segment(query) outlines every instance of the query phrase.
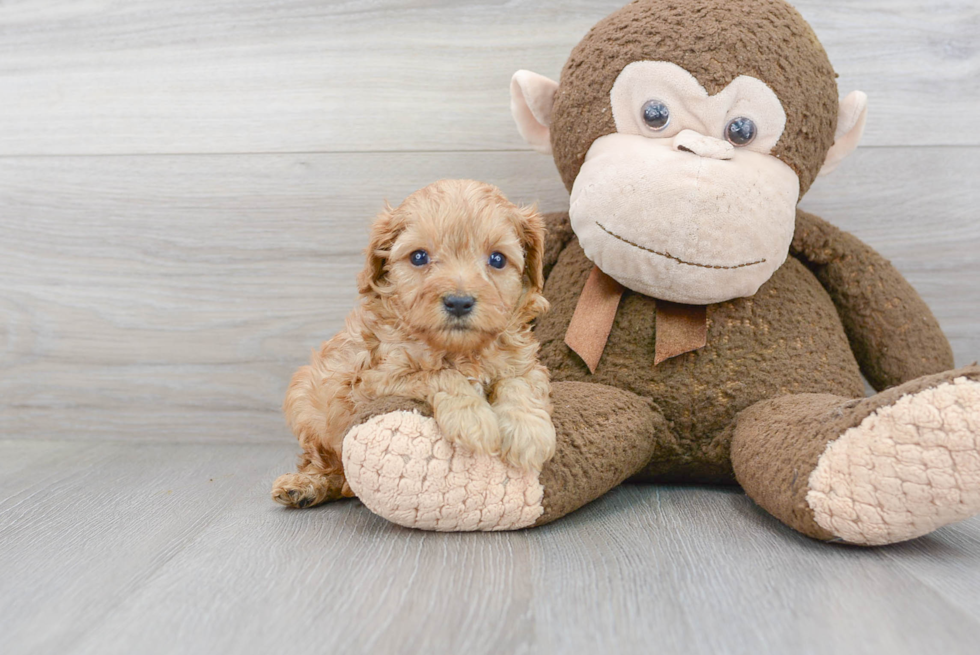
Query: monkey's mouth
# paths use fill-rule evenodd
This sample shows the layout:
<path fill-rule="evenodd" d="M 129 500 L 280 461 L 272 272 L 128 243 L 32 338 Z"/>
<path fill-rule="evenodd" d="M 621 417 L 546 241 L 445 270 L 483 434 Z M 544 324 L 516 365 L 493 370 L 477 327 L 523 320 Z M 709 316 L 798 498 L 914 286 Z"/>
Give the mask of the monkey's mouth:
<path fill-rule="evenodd" d="M 611 236 L 627 244 L 643 251 L 663 257 L 683 265 L 712 269 L 727 270 L 743 268 L 767 262 L 765 258 L 755 261 L 730 266 L 706 264 L 686 261 L 667 252 L 661 252 L 636 243 L 625 238 L 611 231 L 597 221 L 595 223 L 598 227 Z"/>

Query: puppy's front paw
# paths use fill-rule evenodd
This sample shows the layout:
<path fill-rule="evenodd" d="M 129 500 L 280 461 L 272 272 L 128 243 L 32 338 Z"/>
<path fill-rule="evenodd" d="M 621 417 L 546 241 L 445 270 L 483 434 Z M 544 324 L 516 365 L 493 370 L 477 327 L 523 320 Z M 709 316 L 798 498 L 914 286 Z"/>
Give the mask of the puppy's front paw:
<path fill-rule="evenodd" d="M 435 403 L 433 409 L 434 417 L 441 431 L 449 441 L 459 443 L 479 454 L 499 455 L 501 451 L 501 434 L 497 416 L 485 400 L 477 398 L 464 398 L 446 397 Z"/>
<path fill-rule="evenodd" d="M 556 447 L 556 433 L 550 417 L 543 410 L 530 412 L 515 409 L 505 410 L 498 409 L 498 416 L 502 439 L 502 459 L 508 463 L 521 468 L 540 472 L 544 464 L 554 455 Z"/>

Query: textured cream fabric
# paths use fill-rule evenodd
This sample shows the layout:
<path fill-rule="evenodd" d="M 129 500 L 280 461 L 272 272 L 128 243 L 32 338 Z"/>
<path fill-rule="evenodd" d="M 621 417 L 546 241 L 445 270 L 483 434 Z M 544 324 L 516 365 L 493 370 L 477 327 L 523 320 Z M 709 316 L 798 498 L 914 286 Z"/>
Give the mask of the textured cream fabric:
<path fill-rule="evenodd" d="M 813 510 L 818 525 L 851 543 L 867 545 L 879 545 L 903 541 L 926 534 L 944 525 L 970 517 L 980 509 L 980 412 L 980 383 L 962 377 L 936 387 L 903 397 L 893 405 L 882 408 L 829 444 L 809 479 L 810 490 L 805 499 Z"/>
<path fill-rule="evenodd" d="M 587 257 L 623 286 L 655 298 L 687 304 L 710 304 L 752 295 L 784 263 L 794 233 L 799 181 L 794 171 L 774 157 L 745 149 L 717 149 L 720 159 L 677 150 L 679 146 L 692 143 L 691 133 L 683 130 L 670 139 L 616 133 L 599 138 L 591 146 L 571 192 L 569 215 L 571 224 Z"/>
<path fill-rule="evenodd" d="M 405 527 L 439 531 L 489 531 L 518 529 L 530 526 L 543 514 L 543 490 L 536 473 L 528 473 L 506 465 L 497 458 L 477 455 L 443 438 L 434 419 L 412 412 L 400 411 L 377 416 L 351 430 L 345 438 L 343 449 L 343 464 L 348 483 L 359 499 L 374 513 Z"/>

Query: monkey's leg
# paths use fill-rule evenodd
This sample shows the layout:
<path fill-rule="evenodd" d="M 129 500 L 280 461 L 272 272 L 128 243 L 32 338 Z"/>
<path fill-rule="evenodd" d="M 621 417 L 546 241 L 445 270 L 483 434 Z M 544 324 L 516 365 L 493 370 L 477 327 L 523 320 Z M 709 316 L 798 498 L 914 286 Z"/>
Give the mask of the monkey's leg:
<path fill-rule="evenodd" d="M 601 385 L 576 382 L 558 382 L 552 386 L 553 420 L 557 434 L 556 453 L 539 474 L 512 467 L 489 455 L 477 455 L 441 436 L 428 408 L 406 404 L 415 411 L 398 411 L 391 398 L 370 418 L 363 414 L 345 438 L 343 452 L 345 473 L 352 489 L 367 507 L 384 518 L 407 527 L 443 531 L 504 530 L 529 527 L 551 522 L 595 499 L 640 470 L 655 455 L 661 440 L 671 439 L 664 419 L 647 401 L 629 392 Z"/>
<path fill-rule="evenodd" d="M 737 481 L 758 504 L 791 527 L 811 537 L 863 545 L 882 545 L 912 539 L 980 512 L 980 367 L 974 366 L 916 379 L 863 400 L 816 394 L 791 395 L 756 403 L 738 415 L 730 452 Z"/>

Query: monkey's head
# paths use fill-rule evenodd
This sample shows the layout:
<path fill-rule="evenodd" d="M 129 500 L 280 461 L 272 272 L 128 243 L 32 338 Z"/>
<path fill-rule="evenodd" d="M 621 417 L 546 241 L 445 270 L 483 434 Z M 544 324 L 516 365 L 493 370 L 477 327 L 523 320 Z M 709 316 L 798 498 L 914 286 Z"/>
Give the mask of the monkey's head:
<path fill-rule="evenodd" d="M 866 95 L 857 91 L 838 101 L 835 73 L 813 31 L 795 9 L 781 0 L 638 0 L 600 21 L 574 49 L 557 82 L 528 71 L 518 71 L 511 82 L 512 112 L 522 135 L 536 150 L 552 154 L 570 195 L 570 224 L 587 256 L 603 271 L 630 289 L 661 299 L 690 304 L 706 304 L 752 295 L 785 261 L 793 235 L 797 203 L 818 175 L 829 172 L 858 145 L 866 117 Z"/>

